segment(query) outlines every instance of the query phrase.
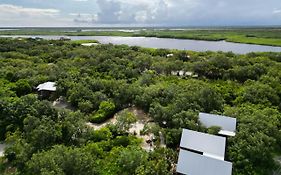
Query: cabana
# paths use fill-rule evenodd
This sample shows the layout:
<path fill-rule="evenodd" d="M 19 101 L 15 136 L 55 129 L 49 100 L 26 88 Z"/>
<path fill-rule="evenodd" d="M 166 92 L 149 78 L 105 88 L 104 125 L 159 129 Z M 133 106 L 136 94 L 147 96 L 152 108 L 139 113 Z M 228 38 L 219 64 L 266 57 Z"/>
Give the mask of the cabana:
<path fill-rule="evenodd" d="M 41 97 L 43 98 L 50 97 L 56 90 L 55 82 L 48 82 L 41 84 L 36 87 L 37 90 L 40 96 Z"/>

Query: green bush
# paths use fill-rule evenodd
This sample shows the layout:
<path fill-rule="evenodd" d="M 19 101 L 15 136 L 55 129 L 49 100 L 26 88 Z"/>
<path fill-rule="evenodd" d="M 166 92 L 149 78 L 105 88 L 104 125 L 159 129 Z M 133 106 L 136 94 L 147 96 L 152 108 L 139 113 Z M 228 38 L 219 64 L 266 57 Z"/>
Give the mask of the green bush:
<path fill-rule="evenodd" d="M 94 123 L 101 123 L 103 122 L 113 115 L 115 111 L 115 107 L 116 108 L 114 103 L 112 102 L 105 101 L 101 102 L 101 103 L 99 107 L 99 109 L 90 119 L 90 121 Z"/>
<path fill-rule="evenodd" d="M 107 118 L 104 114 L 100 113 L 96 113 L 98 114 L 94 114 L 90 119 L 91 122 L 94 123 L 101 123 L 105 121 L 106 121 Z"/>
<path fill-rule="evenodd" d="M 207 132 L 210 134 L 217 135 L 221 129 L 221 128 L 217 126 L 213 126 L 209 128 L 208 128 Z"/>

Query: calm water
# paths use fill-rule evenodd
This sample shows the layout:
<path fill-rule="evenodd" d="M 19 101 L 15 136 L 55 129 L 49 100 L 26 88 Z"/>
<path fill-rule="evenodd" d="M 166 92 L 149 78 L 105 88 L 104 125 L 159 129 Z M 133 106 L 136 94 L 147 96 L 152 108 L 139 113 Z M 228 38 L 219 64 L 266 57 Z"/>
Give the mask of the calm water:
<path fill-rule="evenodd" d="M 125 44 L 131 46 L 138 46 L 150 48 L 158 48 L 177 49 L 182 50 L 205 51 L 221 51 L 226 52 L 231 51 L 235 53 L 242 54 L 253 52 L 281 52 L 281 47 L 277 47 L 257 45 L 246 44 L 234 43 L 222 41 L 200 41 L 196 40 L 176 39 L 155 38 L 141 37 L 129 37 L 107 36 L 68 36 L 73 40 L 98 40 L 100 43 L 105 44 L 111 43 L 114 44 Z M 1 37 L 38 37 L 46 39 L 58 39 L 62 36 L 39 36 L 41 35 L 36 36 L 34 35 L 30 36 L 22 35 L 6 36 L 2 35 Z"/>

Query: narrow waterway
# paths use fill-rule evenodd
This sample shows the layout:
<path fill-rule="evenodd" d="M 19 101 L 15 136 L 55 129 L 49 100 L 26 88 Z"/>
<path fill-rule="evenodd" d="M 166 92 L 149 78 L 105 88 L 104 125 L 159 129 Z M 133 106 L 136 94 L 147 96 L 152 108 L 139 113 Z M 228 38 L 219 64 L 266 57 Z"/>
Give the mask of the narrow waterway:
<path fill-rule="evenodd" d="M 181 50 L 204 51 L 216 51 L 231 52 L 239 54 L 243 54 L 253 52 L 281 52 L 281 47 L 266 46 L 249 44 L 234 43 L 223 41 L 201 41 L 197 40 L 179 39 L 156 38 L 152 37 L 130 37 L 108 36 L 66 36 L 72 40 L 98 40 L 101 44 L 106 44 L 110 43 L 119 45 L 124 44 L 131 46 L 137 46 L 151 48 L 157 48 L 176 49 Z M 30 37 L 34 38 L 39 37 L 45 39 L 59 39 L 63 36 L 47 35 L 0 35 L 0 37 Z"/>

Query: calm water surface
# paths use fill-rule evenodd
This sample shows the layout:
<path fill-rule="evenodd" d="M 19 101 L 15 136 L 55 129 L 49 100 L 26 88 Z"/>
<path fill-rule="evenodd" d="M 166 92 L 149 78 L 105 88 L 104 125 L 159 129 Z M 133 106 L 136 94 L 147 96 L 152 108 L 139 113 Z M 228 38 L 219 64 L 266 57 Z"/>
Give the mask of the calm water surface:
<path fill-rule="evenodd" d="M 281 52 L 281 47 L 265 46 L 248 44 L 234 43 L 223 41 L 200 41 L 196 40 L 178 39 L 155 38 L 145 37 L 129 37 L 107 36 L 67 36 L 72 40 L 98 40 L 100 43 L 105 44 L 111 43 L 114 44 L 125 44 L 131 46 L 138 46 L 150 48 L 156 48 L 177 49 L 181 50 L 204 51 L 221 51 L 226 52 L 231 51 L 238 54 L 243 54 L 251 52 Z M 45 36 L 37 35 L 39 36 L 31 35 L 16 35 L 10 36 L 2 35 L 1 37 L 38 37 L 46 39 L 58 39 L 62 36 Z"/>

